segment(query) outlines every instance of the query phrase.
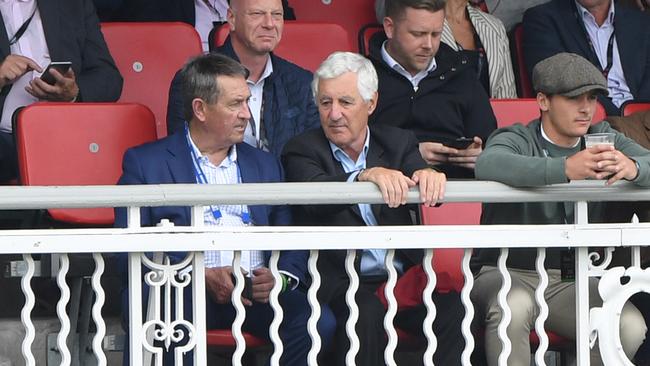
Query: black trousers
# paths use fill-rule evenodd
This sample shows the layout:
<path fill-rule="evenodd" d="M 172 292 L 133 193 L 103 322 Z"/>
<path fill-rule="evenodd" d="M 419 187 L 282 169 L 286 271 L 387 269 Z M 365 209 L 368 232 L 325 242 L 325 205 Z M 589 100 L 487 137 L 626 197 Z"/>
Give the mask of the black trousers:
<path fill-rule="evenodd" d="M 370 366 L 385 365 L 383 354 L 387 341 L 387 337 L 383 324 L 385 309 L 374 293 L 381 283 L 373 278 L 367 279 L 361 278 L 361 283 L 356 295 L 356 299 L 359 310 L 359 318 L 356 325 L 356 331 L 359 338 L 360 348 L 356 358 L 356 366 Z M 436 306 L 437 314 L 433 327 L 438 342 L 437 349 L 434 355 L 434 364 L 439 365 L 452 366 L 461 364 L 461 355 L 465 345 L 461 330 L 461 324 L 464 314 L 464 310 L 458 293 L 450 292 L 445 294 L 434 292 L 433 299 Z M 345 365 L 345 358 L 350 345 L 345 328 L 349 312 L 345 299 L 346 286 L 342 286 L 328 304 L 333 312 L 336 319 L 336 330 L 334 335 L 333 346 L 325 356 L 328 365 Z M 421 305 L 407 309 L 398 312 L 394 320 L 395 326 L 413 335 L 424 336 L 422 324 L 427 312 L 425 305 Z"/>

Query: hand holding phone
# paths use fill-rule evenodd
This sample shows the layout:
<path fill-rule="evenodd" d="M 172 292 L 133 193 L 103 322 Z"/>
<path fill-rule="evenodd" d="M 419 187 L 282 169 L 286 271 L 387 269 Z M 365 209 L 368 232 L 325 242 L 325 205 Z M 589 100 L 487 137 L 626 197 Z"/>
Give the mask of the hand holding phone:
<path fill-rule="evenodd" d="M 443 145 L 457 149 L 462 150 L 467 148 L 474 142 L 474 138 L 461 137 L 454 140 L 450 140 L 445 142 L 443 142 Z"/>
<path fill-rule="evenodd" d="M 62 62 L 52 62 L 48 65 L 46 69 L 42 74 L 40 78 L 45 82 L 50 85 L 54 85 L 56 83 L 56 79 L 54 77 L 50 72 L 51 69 L 55 69 L 62 75 L 66 73 L 71 68 L 72 64 L 70 61 L 66 61 Z"/>

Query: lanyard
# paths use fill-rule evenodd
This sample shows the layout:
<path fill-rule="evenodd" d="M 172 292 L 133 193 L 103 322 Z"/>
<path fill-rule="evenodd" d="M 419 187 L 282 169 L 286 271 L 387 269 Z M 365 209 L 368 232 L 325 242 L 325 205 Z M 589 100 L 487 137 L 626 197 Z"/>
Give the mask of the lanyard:
<path fill-rule="evenodd" d="M 610 36 L 608 42 L 606 58 L 607 63 L 605 68 L 599 67 L 606 80 L 610 71 L 613 66 L 613 52 L 615 36 L 615 24 L 616 23 L 612 22 L 612 26 L 614 30 Z M 596 60 L 599 60 L 595 47 L 591 38 L 581 17 L 577 8 L 575 8 L 575 17 L 579 24 L 579 26 L 582 30 Z M 600 65 L 600 62 L 597 63 Z"/>
<path fill-rule="evenodd" d="M 196 179 L 199 184 L 209 184 L 201 166 L 201 162 L 199 158 L 196 154 L 192 145 L 190 137 L 188 125 L 185 123 L 185 131 L 187 143 L 192 156 L 194 172 Z M 241 213 L 240 217 L 244 225 L 252 225 L 252 221 L 249 213 L 245 205 L 241 205 Z M 209 207 L 214 219 L 218 221 L 222 217 L 222 213 L 217 206 L 210 205 Z M 242 183 L 241 174 L 240 169 L 238 164 L 236 164 L 237 172 L 237 182 L 238 184 Z"/>
<path fill-rule="evenodd" d="M 37 9 L 37 6 L 35 5 L 34 9 L 31 15 L 19 28 L 14 35 L 9 41 L 10 46 L 16 43 L 22 36 L 26 31 L 30 23 L 34 16 Z"/>

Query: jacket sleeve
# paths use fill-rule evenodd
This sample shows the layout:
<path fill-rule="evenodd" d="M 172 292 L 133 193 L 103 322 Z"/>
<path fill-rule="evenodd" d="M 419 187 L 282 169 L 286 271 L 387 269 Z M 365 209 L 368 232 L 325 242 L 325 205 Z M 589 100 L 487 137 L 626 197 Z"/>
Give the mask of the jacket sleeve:
<path fill-rule="evenodd" d="M 466 137 L 478 136 L 482 139 L 484 146 L 489 136 L 497 127 L 496 118 L 491 107 L 488 96 L 484 89 L 473 75 L 468 75 L 471 73 L 466 73 L 468 77 L 472 77 L 469 91 L 469 98 L 465 107 L 467 112 L 463 115 L 465 134 Z"/>
<path fill-rule="evenodd" d="M 135 185 L 146 184 L 142 170 L 142 166 L 138 158 L 138 153 L 134 149 L 130 149 L 125 152 L 123 159 L 122 166 L 123 172 L 117 183 L 119 185 Z M 127 208 L 121 207 L 115 207 L 115 218 L 114 227 L 124 228 L 127 227 Z M 142 207 L 140 210 L 141 220 L 141 226 L 152 226 L 150 208 L 146 207 Z"/>
<path fill-rule="evenodd" d="M 109 51 L 101 31 L 95 9 L 91 0 L 83 0 L 84 12 L 84 26 L 85 38 L 83 46 L 81 48 L 82 56 L 81 70 L 75 78 L 79 88 L 79 96 L 77 100 L 87 102 L 112 102 L 118 100 L 122 92 L 123 79 L 119 72 Z"/>
<path fill-rule="evenodd" d="M 175 75 L 171 83 L 169 91 L 167 113 L 167 133 L 170 135 L 182 129 L 185 121 L 183 108 L 182 95 L 181 74 L 179 70 Z"/>
<path fill-rule="evenodd" d="M 603 122 L 604 130 L 601 132 L 611 132 L 616 134 L 616 138 L 615 143 L 616 149 L 620 151 L 625 155 L 635 161 L 639 164 L 639 170 L 637 178 L 633 182 L 634 184 L 645 187 L 650 186 L 650 151 L 640 145 L 630 138 L 612 128 L 607 122 Z"/>
<path fill-rule="evenodd" d="M 497 131 L 489 140 L 484 150 L 479 156 L 476 164 L 475 173 L 477 179 L 495 181 L 515 187 L 531 187 L 568 182 L 565 172 L 565 157 L 559 158 L 532 156 L 530 143 L 521 135 L 510 131 Z"/>

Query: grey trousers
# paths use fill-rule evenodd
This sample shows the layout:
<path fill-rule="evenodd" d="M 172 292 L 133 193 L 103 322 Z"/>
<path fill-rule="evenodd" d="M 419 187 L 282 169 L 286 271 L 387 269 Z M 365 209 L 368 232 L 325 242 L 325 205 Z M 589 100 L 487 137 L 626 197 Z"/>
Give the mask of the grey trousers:
<path fill-rule="evenodd" d="M 513 315 L 507 332 L 513 347 L 508 362 L 508 366 L 529 366 L 531 361 L 531 351 L 529 341 L 529 334 L 534 328 L 539 311 L 535 298 L 535 291 L 539 281 L 536 271 L 509 269 L 513 284 L 506 299 Z M 476 319 L 484 321 L 485 333 L 485 347 L 488 366 L 496 366 L 501 349 L 501 342 L 497 333 L 502 311 L 496 299 L 502 283 L 501 273 L 494 267 L 484 266 L 475 279 L 475 284 L 471 294 L 471 298 L 476 310 Z M 575 340 L 576 336 L 575 303 L 575 284 L 571 282 L 561 282 L 560 270 L 548 270 L 549 284 L 545 292 L 545 298 L 549 308 L 549 315 L 544 328 L 568 339 Z M 632 359 L 637 350 L 644 340 L 647 328 L 643 316 L 629 301 L 624 307 L 621 316 L 621 342 L 628 358 Z M 599 306 L 603 303 L 597 292 L 598 280 L 593 278 L 590 282 L 590 307 Z M 598 350 L 595 346 L 591 353 L 591 365 L 602 365 Z"/>

